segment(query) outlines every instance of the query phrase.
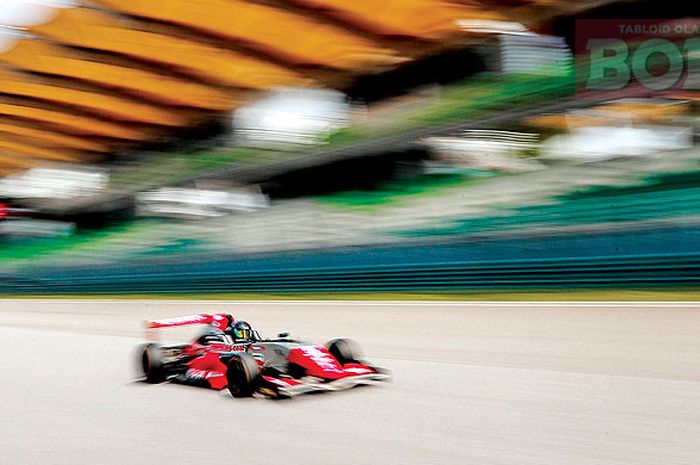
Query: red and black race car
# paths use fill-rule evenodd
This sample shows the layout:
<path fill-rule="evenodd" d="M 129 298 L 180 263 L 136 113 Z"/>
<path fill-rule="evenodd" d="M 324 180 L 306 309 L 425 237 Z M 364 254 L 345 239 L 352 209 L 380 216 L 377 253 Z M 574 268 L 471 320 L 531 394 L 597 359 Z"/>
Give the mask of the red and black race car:
<path fill-rule="evenodd" d="M 153 384 L 168 381 L 206 387 L 218 390 L 227 388 L 234 397 L 260 396 L 274 398 L 284 398 L 310 392 L 343 390 L 360 385 L 372 384 L 391 378 L 387 371 L 363 361 L 356 343 L 347 339 L 333 339 L 324 346 L 314 345 L 290 338 L 285 332 L 272 339 L 265 339 L 246 322 L 236 321 L 229 313 L 197 315 L 150 321 L 146 322 L 148 338 L 154 338 L 156 329 L 196 324 L 205 325 L 205 330 L 195 340 L 188 344 L 162 346 L 154 341 L 141 345 L 138 350 L 138 364 L 146 381 Z"/>

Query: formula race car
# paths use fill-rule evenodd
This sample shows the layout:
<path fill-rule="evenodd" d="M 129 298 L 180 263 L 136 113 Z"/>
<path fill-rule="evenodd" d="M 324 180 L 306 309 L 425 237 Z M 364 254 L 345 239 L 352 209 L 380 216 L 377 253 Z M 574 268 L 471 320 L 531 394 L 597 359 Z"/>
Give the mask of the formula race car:
<path fill-rule="evenodd" d="M 288 333 L 282 333 L 272 339 L 264 338 L 245 321 L 236 321 L 229 313 L 195 315 L 168 319 L 147 321 L 147 338 L 153 341 L 140 346 L 137 353 L 137 362 L 145 380 L 150 383 L 169 381 L 221 390 L 227 388 L 235 398 L 257 396 L 276 398 L 285 398 L 310 392 L 343 390 L 356 386 L 370 384 L 389 379 L 387 371 L 363 361 L 356 343 L 347 339 L 333 339 L 324 346 L 317 346 L 287 337 Z M 157 329 L 196 324 L 205 325 L 204 331 L 189 344 L 162 346 L 155 342 Z"/>

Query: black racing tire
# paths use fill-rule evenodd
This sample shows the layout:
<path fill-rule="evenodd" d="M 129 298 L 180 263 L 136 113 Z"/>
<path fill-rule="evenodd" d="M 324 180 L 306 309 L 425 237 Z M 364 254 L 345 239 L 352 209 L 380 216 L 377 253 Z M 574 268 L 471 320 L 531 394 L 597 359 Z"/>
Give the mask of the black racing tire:
<path fill-rule="evenodd" d="M 226 378 L 227 376 L 227 387 L 229 391 L 234 398 L 240 398 L 251 397 L 256 391 L 260 383 L 260 375 L 256 361 L 249 353 L 238 353 L 232 355 L 228 358 L 226 363 L 227 369 Z"/>
<path fill-rule="evenodd" d="M 327 342 L 325 346 L 332 356 L 342 365 L 349 363 L 356 363 L 360 362 L 362 355 L 360 347 L 356 342 L 350 339 L 338 338 Z"/>
<path fill-rule="evenodd" d="M 146 382 L 153 384 L 164 382 L 166 379 L 166 371 L 160 355 L 161 348 L 155 343 L 142 344 L 138 353 L 140 365 L 142 372 Z"/>

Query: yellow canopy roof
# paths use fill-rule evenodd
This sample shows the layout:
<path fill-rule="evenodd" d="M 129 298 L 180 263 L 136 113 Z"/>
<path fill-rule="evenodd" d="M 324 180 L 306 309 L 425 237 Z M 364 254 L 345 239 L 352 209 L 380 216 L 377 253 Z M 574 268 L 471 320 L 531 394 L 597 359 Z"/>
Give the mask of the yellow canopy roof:
<path fill-rule="evenodd" d="M 105 153 L 110 151 L 109 146 L 92 140 L 54 132 L 47 129 L 41 129 L 36 126 L 31 126 L 27 124 L 14 121 L 0 119 L 0 139 L 6 135 L 19 136 L 30 138 L 40 145 L 51 147 L 59 147 L 71 149 Z"/>
<path fill-rule="evenodd" d="M 130 15 L 166 22 L 198 30 L 267 51 L 291 63 L 354 70 L 359 70 L 394 64 L 400 59 L 396 52 L 344 29 L 302 14 L 295 14 L 289 11 L 263 4 L 239 0 L 200 0 L 196 1 L 168 0 L 151 1 L 135 0 L 94 0 L 99 4 Z"/>
<path fill-rule="evenodd" d="M 138 141 L 143 141 L 148 139 L 147 133 L 127 126 L 63 112 L 0 102 L 0 114 L 53 125 L 74 134 L 89 135 L 120 139 L 124 139 Z"/>
<path fill-rule="evenodd" d="M 298 4 L 328 12 L 338 18 L 361 28 L 381 35 L 398 36 L 431 40 L 445 39 L 463 33 L 458 23 L 459 19 L 483 19 L 502 20 L 504 17 L 495 12 L 487 11 L 475 5 L 460 5 L 444 1 L 433 0 L 291 0 Z"/>
<path fill-rule="evenodd" d="M 530 125 L 558 130 L 564 130 L 583 127 L 609 125 L 622 123 L 626 124 L 630 121 L 646 123 L 662 123 L 670 118 L 683 115 L 688 111 L 689 107 L 686 103 L 667 104 L 667 103 L 622 101 L 603 104 L 592 107 L 583 112 L 568 114 L 553 114 L 533 116 L 524 120 Z"/>
<path fill-rule="evenodd" d="M 621 101 L 600 105 L 593 108 L 602 114 L 617 115 L 625 115 L 629 117 L 644 121 L 662 121 L 669 118 L 686 114 L 689 109 L 689 104 L 681 102 L 665 103 L 637 101 Z"/>
<path fill-rule="evenodd" d="M 98 114 L 109 119 L 167 126 L 180 127 L 188 125 L 189 121 L 178 112 L 171 110 L 115 95 L 109 95 L 110 91 L 99 92 L 76 89 L 44 83 L 41 78 L 7 71 L 0 69 L 0 85 L 4 94 L 13 95 L 60 103 Z"/>
<path fill-rule="evenodd" d="M 310 80 L 290 69 L 240 53 L 173 36 L 137 29 L 135 24 L 131 21 L 115 19 L 97 11 L 84 8 L 62 9 L 52 22 L 33 27 L 30 31 L 67 44 L 115 53 L 178 69 L 199 78 L 227 86 L 262 89 L 283 85 L 293 85 L 310 84 Z"/>
<path fill-rule="evenodd" d="M 48 149 L 34 145 L 31 140 L 24 140 L 20 138 L 11 138 L 3 137 L 0 141 L 0 152 L 7 151 L 28 156 L 32 158 L 55 161 L 72 162 L 79 162 L 84 160 L 85 156 L 79 152 L 65 149 Z"/>
<path fill-rule="evenodd" d="M 13 155 L 0 148 L 0 172 L 4 175 L 17 171 L 31 168 L 42 163 L 41 161 L 32 160 L 25 158 L 22 156 Z"/>
<path fill-rule="evenodd" d="M 21 40 L 9 51 L 0 55 L 0 60 L 17 68 L 35 72 L 67 77 L 89 82 L 106 87 L 121 90 L 144 99 L 165 104 L 185 106 L 202 109 L 223 111 L 233 108 L 233 96 L 203 85 L 181 79 L 132 68 L 83 59 L 79 55 L 63 47 L 52 45 L 35 40 Z"/>

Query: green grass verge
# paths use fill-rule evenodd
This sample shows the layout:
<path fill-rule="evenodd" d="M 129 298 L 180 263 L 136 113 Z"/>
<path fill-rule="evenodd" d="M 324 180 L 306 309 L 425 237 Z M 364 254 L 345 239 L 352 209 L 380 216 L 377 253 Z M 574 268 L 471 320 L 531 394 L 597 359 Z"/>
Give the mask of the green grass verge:
<path fill-rule="evenodd" d="M 317 201 L 339 208 L 355 210 L 373 211 L 385 206 L 396 204 L 402 201 L 417 197 L 423 198 L 428 195 L 436 195 L 441 194 L 451 189 L 462 189 L 479 181 L 484 178 L 495 176 L 497 174 L 490 172 L 475 173 L 473 174 L 446 174 L 422 175 L 407 179 L 394 180 L 383 182 L 371 189 L 346 191 L 315 197 Z"/>
<path fill-rule="evenodd" d="M 16 266 L 36 268 L 42 264 L 44 260 L 70 259 L 82 255 L 86 256 L 110 253 L 118 254 L 124 251 L 124 244 L 131 242 L 138 243 L 144 235 L 160 229 L 160 238 L 152 244 L 142 244 L 141 249 L 134 249 L 130 252 L 132 256 L 166 255 L 176 252 L 190 251 L 200 245 L 200 241 L 184 237 L 172 237 L 167 235 L 169 222 L 156 219 L 143 219 L 123 223 L 100 230 L 80 231 L 72 236 L 52 238 L 41 238 L 24 242 L 0 241 L 0 263 L 4 266 Z"/>
<path fill-rule="evenodd" d="M 72 236 L 41 239 L 37 239 L 26 243 L 0 242 L 0 261 L 32 259 L 45 256 L 62 254 L 67 251 L 74 252 L 84 247 L 99 246 L 118 236 L 125 237 L 130 234 L 137 233 L 153 227 L 156 222 L 147 221 L 130 222 L 96 231 L 84 231 Z"/>

